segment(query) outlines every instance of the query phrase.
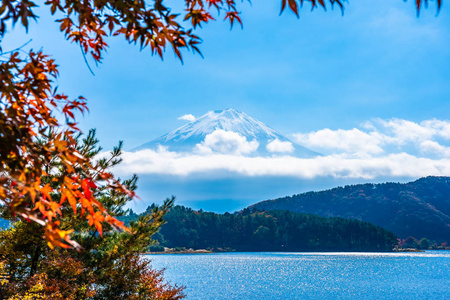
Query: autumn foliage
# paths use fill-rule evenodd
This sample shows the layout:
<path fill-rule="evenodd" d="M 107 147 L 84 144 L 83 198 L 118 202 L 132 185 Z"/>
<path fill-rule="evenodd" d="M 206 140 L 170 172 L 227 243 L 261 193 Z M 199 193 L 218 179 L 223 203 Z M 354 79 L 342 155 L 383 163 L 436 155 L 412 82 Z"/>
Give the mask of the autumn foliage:
<path fill-rule="evenodd" d="M 75 137 L 79 131 L 75 122 L 75 111 L 83 112 L 87 109 L 85 100 L 81 97 L 77 99 L 69 99 L 66 95 L 57 93 L 51 86 L 52 80 L 58 75 L 55 62 L 40 52 L 36 53 L 31 51 L 26 60 L 22 60 L 17 52 L 13 52 L 7 61 L 1 64 L 1 108 L 0 121 L 1 133 L 0 140 L 2 145 L 0 149 L 1 163 L 0 198 L 11 211 L 26 220 L 31 220 L 43 225 L 49 246 L 80 247 L 68 237 L 72 230 L 60 230 L 58 217 L 61 216 L 61 207 L 65 202 L 69 203 L 75 213 L 80 210 L 79 215 L 90 220 L 102 234 L 101 222 L 105 221 L 117 228 L 125 229 L 122 223 L 110 216 L 94 195 L 99 187 L 113 190 L 133 196 L 133 192 L 129 191 L 115 179 L 111 173 L 105 171 L 107 164 L 95 163 L 79 148 Z M 55 116 L 55 112 L 59 109 L 66 122 L 62 125 Z"/>

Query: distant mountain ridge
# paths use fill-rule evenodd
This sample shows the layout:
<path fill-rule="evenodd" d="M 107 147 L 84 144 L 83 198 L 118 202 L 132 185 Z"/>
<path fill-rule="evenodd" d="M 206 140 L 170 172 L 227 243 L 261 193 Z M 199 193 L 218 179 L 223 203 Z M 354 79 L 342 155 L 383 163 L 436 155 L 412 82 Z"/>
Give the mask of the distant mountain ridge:
<path fill-rule="evenodd" d="M 300 213 L 309 213 L 327 217 L 336 217 L 353 218 L 375 224 L 393 232 L 400 238 L 411 236 L 418 238 L 426 238 L 438 242 L 450 242 L 450 177 L 426 177 L 407 183 L 360 184 L 334 188 L 329 190 L 317 192 L 311 192 L 260 202 L 248 208 L 262 210 L 287 210 Z"/>
<path fill-rule="evenodd" d="M 170 150 L 174 151 L 191 152 L 198 145 L 205 141 L 205 138 L 217 131 L 231 132 L 245 138 L 248 143 L 254 142 L 258 143 L 257 150 L 250 154 L 257 155 L 266 155 L 278 152 L 303 157 L 313 157 L 320 154 L 297 144 L 288 139 L 260 121 L 255 119 L 240 111 L 231 108 L 224 110 L 219 110 L 211 111 L 191 122 L 177 129 L 158 138 L 133 149 L 131 151 L 137 151 L 145 149 L 155 149 L 160 145 L 166 147 Z M 276 146 L 268 149 L 268 145 L 274 141 L 280 145 L 284 145 L 287 151 L 276 151 Z M 272 153 L 269 149 L 275 149 Z M 292 148 L 288 148 L 290 144 Z"/>

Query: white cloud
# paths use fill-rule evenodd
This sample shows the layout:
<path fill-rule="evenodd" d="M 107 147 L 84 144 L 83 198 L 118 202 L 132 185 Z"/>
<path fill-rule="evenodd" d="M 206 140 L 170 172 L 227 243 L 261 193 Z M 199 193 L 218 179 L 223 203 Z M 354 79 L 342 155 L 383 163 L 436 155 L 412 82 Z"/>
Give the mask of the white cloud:
<path fill-rule="evenodd" d="M 449 121 L 445 121 L 433 119 L 432 120 L 428 120 L 421 122 L 421 125 L 425 127 L 434 129 L 434 135 L 441 137 L 445 139 L 450 140 L 450 123 Z"/>
<path fill-rule="evenodd" d="M 196 119 L 196 117 L 191 114 L 186 114 L 178 118 L 178 120 L 185 120 L 191 122 L 195 121 Z"/>
<path fill-rule="evenodd" d="M 379 177 L 419 177 L 431 175 L 444 176 L 450 174 L 450 159 L 434 159 L 417 157 L 406 153 L 392 154 L 381 157 L 360 158 L 345 154 L 324 156 L 308 159 L 303 159 L 290 156 L 274 157 L 250 157 L 239 155 L 211 154 L 207 155 L 178 153 L 167 151 L 164 147 L 157 150 L 143 150 L 133 153 L 127 152 L 123 154 L 123 163 L 116 167 L 115 172 L 121 175 L 127 175 L 132 173 L 143 174 L 172 175 L 178 176 L 203 175 L 207 177 L 212 171 L 216 175 L 232 173 L 245 176 L 289 176 L 308 179 L 317 177 L 354 178 L 372 179 Z"/>
<path fill-rule="evenodd" d="M 269 152 L 276 153 L 276 152 L 281 153 L 290 153 L 294 151 L 294 148 L 291 142 L 287 141 L 283 142 L 277 139 L 275 139 L 266 145 L 266 147 Z"/>
<path fill-rule="evenodd" d="M 210 134 L 206 135 L 205 139 L 200 143 L 196 145 L 196 149 L 199 153 L 206 154 L 216 153 L 227 154 L 241 155 L 242 154 L 248 154 L 258 149 L 259 143 L 256 141 L 247 141 L 246 137 L 234 132 L 226 131 L 219 129 Z"/>
<path fill-rule="evenodd" d="M 395 119 L 387 121 L 379 119 L 376 121 L 383 126 L 387 131 L 385 138 L 387 142 L 395 143 L 399 145 L 403 145 L 408 142 L 419 142 L 430 138 L 436 134 L 436 130 L 432 127 L 409 121 L 400 119 Z"/>
<path fill-rule="evenodd" d="M 356 128 L 350 130 L 336 129 L 338 130 L 324 129 L 304 134 L 304 133 L 293 134 L 294 140 L 300 144 L 322 153 L 335 154 L 343 153 L 350 154 L 356 154 L 362 157 L 374 155 L 382 155 L 393 151 L 410 153 L 419 151 L 424 154 L 430 151 L 424 151 L 425 147 L 430 147 L 429 141 L 433 141 L 437 143 L 436 139 L 450 141 L 450 121 L 433 119 L 423 121 L 419 123 L 401 119 L 392 119 L 388 120 L 377 119 L 362 124 L 360 129 Z M 441 156 L 445 156 L 445 145 L 439 149 L 444 151 Z M 438 147 L 434 147 L 435 152 L 438 151 Z"/>
<path fill-rule="evenodd" d="M 419 123 L 414 122 L 401 119 L 393 119 L 389 120 L 375 119 L 373 126 L 378 130 L 384 132 L 385 136 L 387 142 L 394 143 L 401 145 L 410 142 L 420 142 L 437 137 L 450 140 L 450 121 L 433 119 L 429 120 L 425 120 Z"/>
<path fill-rule="evenodd" d="M 367 133 L 355 128 L 348 130 L 339 129 L 334 131 L 327 128 L 322 130 L 305 134 L 298 133 L 293 135 L 296 141 L 302 145 L 313 148 L 319 151 L 328 150 L 332 152 L 358 153 L 377 154 L 382 153 L 383 149 L 380 147 L 383 141 L 383 136 L 377 132 L 371 132 Z"/>
<path fill-rule="evenodd" d="M 420 146 L 421 151 L 424 153 L 436 155 L 440 157 L 450 157 L 450 147 L 445 147 L 434 141 L 428 140 L 421 143 Z"/>

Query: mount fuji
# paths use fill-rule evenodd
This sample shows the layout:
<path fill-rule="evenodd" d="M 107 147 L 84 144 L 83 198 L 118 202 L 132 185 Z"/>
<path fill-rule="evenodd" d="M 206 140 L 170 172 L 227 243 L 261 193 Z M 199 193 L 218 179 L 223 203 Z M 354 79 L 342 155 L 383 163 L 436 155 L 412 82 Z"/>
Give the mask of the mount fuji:
<path fill-rule="evenodd" d="M 169 151 L 184 152 L 195 152 L 201 154 L 210 154 L 215 153 L 254 156 L 281 155 L 289 155 L 304 158 L 316 157 L 320 154 L 297 144 L 288 139 L 260 121 L 255 119 L 240 111 L 233 109 L 211 111 L 191 122 L 173 131 L 133 149 L 130 151 L 137 151 L 147 149 L 156 149 L 161 146 L 166 147 Z"/>

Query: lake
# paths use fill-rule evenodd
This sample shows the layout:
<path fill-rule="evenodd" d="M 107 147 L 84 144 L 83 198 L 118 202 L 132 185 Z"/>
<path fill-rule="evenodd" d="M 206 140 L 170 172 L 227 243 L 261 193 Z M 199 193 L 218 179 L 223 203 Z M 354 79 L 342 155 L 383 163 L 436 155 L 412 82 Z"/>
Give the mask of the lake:
<path fill-rule="evenodd" d="M 173 283 L 186 286 L 187 300 L 202 299 L 255 299 L 259 300 L 280 299 L 450 299 L 450 251 L 428 251 L 417 253 L 252 253 L 177 254 L 173 255 L 148 255 L 154 268 L 160 269 L 165 268 L 165 278 Z"/>

